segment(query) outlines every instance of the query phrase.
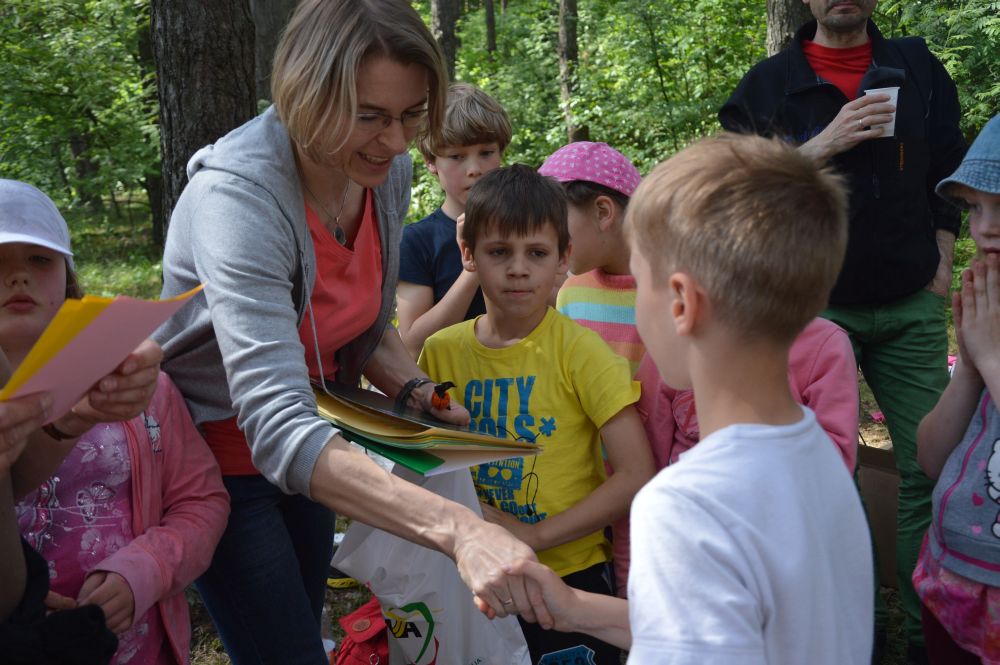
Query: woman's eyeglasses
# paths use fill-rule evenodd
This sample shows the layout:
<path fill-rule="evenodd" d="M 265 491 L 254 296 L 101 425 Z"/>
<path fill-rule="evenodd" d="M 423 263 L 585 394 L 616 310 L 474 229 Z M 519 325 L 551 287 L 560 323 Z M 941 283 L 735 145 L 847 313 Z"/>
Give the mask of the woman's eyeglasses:
<path fill-rule="evenodd" d="M 405 130 L 420 129 L 426 120 L 428 112 L 426 108 L 404 112 L 400 117 L 393 116 L 380 111 L 367 111 L 358 113 L 356 117 L 356 127 L 365 132 L 374 133 L 382 131 L 388 128 L 394 120 L 398 120 Z"/>

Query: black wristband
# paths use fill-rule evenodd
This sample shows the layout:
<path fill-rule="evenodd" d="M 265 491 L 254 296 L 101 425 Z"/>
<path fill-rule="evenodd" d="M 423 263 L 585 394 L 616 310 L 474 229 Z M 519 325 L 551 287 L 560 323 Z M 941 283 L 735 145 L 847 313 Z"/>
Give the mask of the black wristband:
<path fill-rule="evenodd" d="M 434 382 L 430 379 L 425 377 L 416 377 L 408 381 L 402 388 L 397 395 L 394 404 L 394 412 L 401 413 L 405 410 L 407 402 L 413 390 L 422 385 Z"/>
<path fill-rule="evenodd" d="M 49 436 L 57 441 L 73 439 L 78 438 L 79 435 L 71 435 L 59 430 L 53 422 L 42 426 L 42 430 Z"/>

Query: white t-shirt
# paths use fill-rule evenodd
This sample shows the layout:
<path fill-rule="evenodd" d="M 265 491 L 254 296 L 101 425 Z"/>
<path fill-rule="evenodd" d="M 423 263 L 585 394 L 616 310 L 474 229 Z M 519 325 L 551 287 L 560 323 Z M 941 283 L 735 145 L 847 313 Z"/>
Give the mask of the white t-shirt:
<path fill-rule="evenodd" d="M 637 494 L 631 512 L 632 561 L 628 584 L 632 641 L 629 664 L 697 664 L 846 665 L 871 663 L 874 587 L 870 537 L 856 487 L 826 433 L 817 425 L 814 414 L 803 406 L 804 418 L 791 426 L 735 425 L 713 433 L 660 473 Z"/>

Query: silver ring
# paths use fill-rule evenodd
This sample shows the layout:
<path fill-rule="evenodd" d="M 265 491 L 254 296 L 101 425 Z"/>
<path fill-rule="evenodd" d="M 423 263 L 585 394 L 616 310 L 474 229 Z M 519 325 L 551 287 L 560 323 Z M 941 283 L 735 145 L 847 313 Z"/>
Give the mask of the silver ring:
<path fill-rule="evenodd" d="M 505 600 L 501 600 L 501 602 L 504 606 L 511 605 L 514 603 L 513 598 Z"/>

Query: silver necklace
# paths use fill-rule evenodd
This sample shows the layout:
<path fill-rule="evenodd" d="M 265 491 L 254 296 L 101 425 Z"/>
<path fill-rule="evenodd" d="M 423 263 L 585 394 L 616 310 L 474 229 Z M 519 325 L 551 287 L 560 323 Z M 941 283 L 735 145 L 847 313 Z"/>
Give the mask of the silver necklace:
<path fill-rule="evenodd" d="M 337 215 L 333 215 L 322 204 L 320 200 L 311 190 L 302 178 L 302 184 L 306 191 L 327 217 L 333 220 L 334 225 L 333 234 L 336 241 L 342 246 L 346 245 L 347 240 L 345 232 L 339 223 L 339 220 L 346 204 L 346 199 L 353 183 L 349 177 Z"/>

